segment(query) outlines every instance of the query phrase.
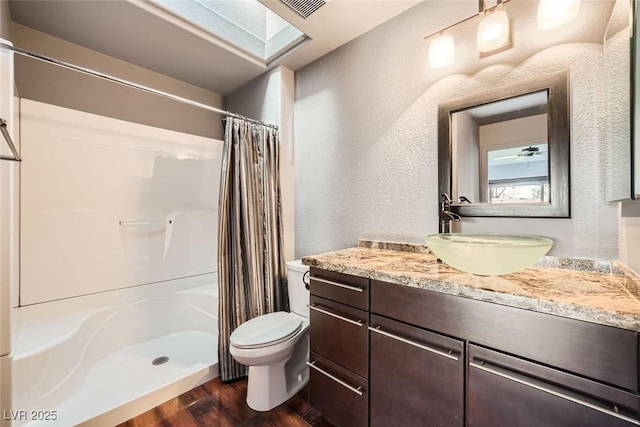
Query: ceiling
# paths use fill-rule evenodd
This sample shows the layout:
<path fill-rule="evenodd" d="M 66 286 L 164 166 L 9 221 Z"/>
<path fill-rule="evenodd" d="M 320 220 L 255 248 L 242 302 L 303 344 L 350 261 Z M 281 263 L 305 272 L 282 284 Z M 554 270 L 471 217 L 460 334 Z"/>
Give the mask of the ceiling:
<path fill-rule="evenodd" d="M 186 21 L 149 1 L 141 0 L 29 1 L 9 0 L 11 17 L 14 22 L 116 58 L 204 88 L 225 95 L 231 93 L 270 68 L 280 65 L 296 70 L 419 3 L 419 0 L 330 0 L 305 20 L 279 0 L 258 0 L 310 37 L 299 46 L 269 63 Z"/>

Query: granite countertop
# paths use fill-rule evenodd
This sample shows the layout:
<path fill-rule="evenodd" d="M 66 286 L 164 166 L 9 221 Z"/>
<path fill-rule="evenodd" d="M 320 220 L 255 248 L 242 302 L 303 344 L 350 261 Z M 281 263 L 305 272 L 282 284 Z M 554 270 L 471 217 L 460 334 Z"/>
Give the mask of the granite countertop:
<path fill-rule="evenodd" d="M 611 326 L 640 332 L 640 277 L 618 262 L 599 261 L 584 259 L 545 257 L 534 266 L 516 273 L 499 276 L 479 276 L 463 272 L 445 264 L 438 263 L 435 256 L 423 245 L 381 242 L 361 240 L 358 247 L 315 255 L 303 257 L 302 264 L 332 271 L 479 300 Z"/>

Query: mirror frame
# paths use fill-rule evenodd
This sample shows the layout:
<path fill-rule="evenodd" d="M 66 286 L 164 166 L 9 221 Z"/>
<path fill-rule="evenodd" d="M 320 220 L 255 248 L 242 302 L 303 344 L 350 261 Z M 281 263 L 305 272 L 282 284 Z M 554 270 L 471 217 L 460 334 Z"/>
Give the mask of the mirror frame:
<path fill-rule="evenodd" d="M 630 152 L 631 160 L 630 164 L 631 168 L 631 199 L 640 199 L 640 141 L 638 140 L 640 135 L 640 79 L 638 79 L 637 74 L 640 69 L 640 43 L 638 42 L 640 21 L 637 0 L 630 0 L 630 23 L 631 27 L 630 50 L 630 88 L 631 94 L 630 98 L 631 154 Z"/>
<path fill-rule="evenodd" d="M 438 118 L 438 170 L 439 194 L 445 193 L 452 194 L 452 164 L 451 114 L 474 107 L 539 91 L 547 91 L 547 123 L 549 155 L 549 171 L 550 203 L 528 204 L 507 203 L 503 204 L 477 203 L 452 204 L 452 210 L 462 216 L 471 217 L 527 217 L 550 218 L 570 218 L 570 145 L 569 72 L 565 70 L 530 79 L 514 84 L 485 91 L 444 103 L 439 105 Z"/>

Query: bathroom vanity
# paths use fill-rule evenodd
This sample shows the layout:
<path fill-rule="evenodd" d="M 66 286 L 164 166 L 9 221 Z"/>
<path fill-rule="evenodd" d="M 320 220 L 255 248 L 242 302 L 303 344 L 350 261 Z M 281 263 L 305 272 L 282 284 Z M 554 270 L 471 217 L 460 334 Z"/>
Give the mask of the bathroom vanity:
<path fill-rule="evenodd" d="M 359 247 L 303 258 L 303 263 L 311 266 L 310 403 L 341 426 L 410 426 L 414 425 L 441 426 L 623 426 L 640 425 L 639 363 L 640 289 L 638 277 L 618 263 L 548 257 L 539 265 L 511 275 L 488 277 L 468 275 L 441 263 L 423 246 L 361 241 Z"/>

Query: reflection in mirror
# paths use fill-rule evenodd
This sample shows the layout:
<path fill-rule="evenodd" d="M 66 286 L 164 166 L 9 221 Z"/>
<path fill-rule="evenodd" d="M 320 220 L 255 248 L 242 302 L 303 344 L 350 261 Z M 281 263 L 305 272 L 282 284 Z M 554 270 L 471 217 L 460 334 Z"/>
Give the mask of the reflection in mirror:
<path fill-rule="evenodd" d="M 455 200 L 465 197 L 469 202 L 482 203 L 549 203 L 549 171 L 547 135 L 547 91 L 540 91 L 534 93 L 515 97 L 471 108 L 453 113 L 451 117 L 452 129 L 452 155 L 454 168 L 452 176 L 454 183 L 451 193 Z"/>
<path fill-rule="evenodd" d="M 452 210 L 464 216 L 543 217 L 569 217 L 569 152 L 568 73 L 563 71 L 442 104 L 439 109 L 439 192 L 451 194 L 454 201 Z"/>
<path fill-rule="evenodd" d="M 486 199 L 487 203 L 549 203 L 549 187 L 547 145 L 546 144 L 532 145 L 521 147 L 489 149 L 483 157 L 487 159 L 487 181 L 483 188 L 487 194 Z"/>

